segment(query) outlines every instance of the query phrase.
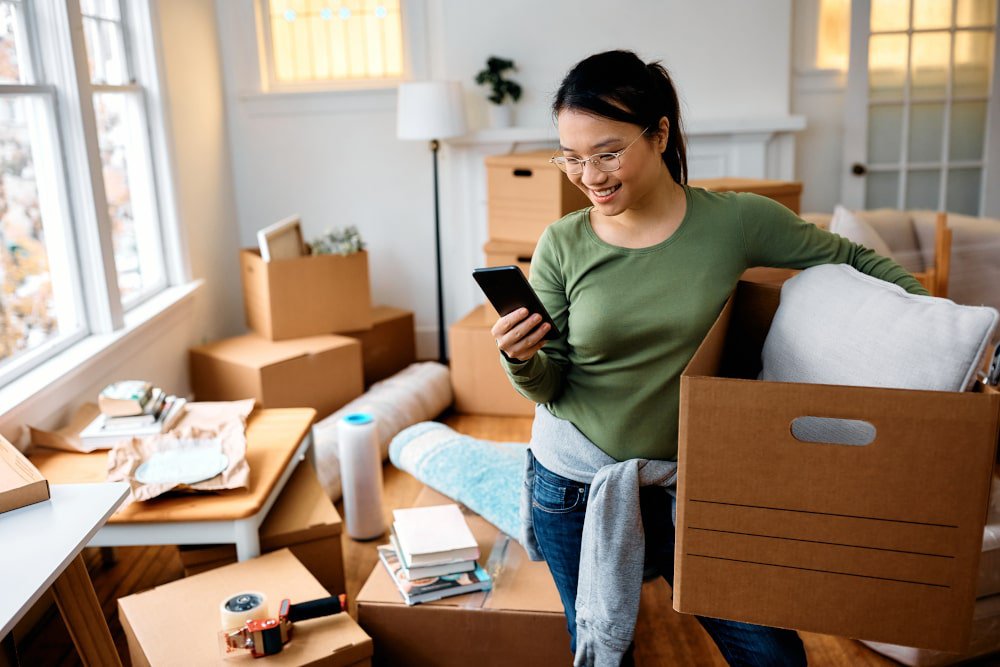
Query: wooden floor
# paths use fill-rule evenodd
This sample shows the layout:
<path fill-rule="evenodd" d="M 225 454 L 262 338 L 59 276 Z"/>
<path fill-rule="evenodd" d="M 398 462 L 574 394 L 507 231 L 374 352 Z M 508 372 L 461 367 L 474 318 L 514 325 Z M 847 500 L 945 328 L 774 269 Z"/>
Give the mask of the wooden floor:
<path fill-rule="evenodd" d="M 644 585 L 636 634 L 636 664 L 645 667 L 672 665 L 723 666 L 725 662 L 708 636 L 693 617 L 672 611 L 669 586 L 660 580 Z M 177 548 L 169 547 L 120 547 L 115 549 L 115 563 L 104 564 L 97 549 L 87 549 L 85 554 L 96 591 L 124 664 L 129 665 L 127 645 L 118 617 L 116 599 L 183 577 Z M 80 664 L 61 618 L 53 605 L 32 630 L 16 633 L 20 662 L 26 666 L 67 666 Z M 802 633 L 811 666 L 887 666 L 896 664 L 854 641 L 830 636 Z M 527 441 L 530 433 L 531 418 L 501 418 L 448 414 L 441 419 L 460 432 L 486 439 L 502 441 Z M 357 542 L 345 536 L 343 542 L 348 597 L 353 600 L 377 561 L 375 546 L 381 541 Z M 411 503 L 422 486 L 417 480 L 387 464 L 385 470 L 386 508 L 405 507 Z M 979 665 L 998 664 L 994 661 L 981 661 Z"/>

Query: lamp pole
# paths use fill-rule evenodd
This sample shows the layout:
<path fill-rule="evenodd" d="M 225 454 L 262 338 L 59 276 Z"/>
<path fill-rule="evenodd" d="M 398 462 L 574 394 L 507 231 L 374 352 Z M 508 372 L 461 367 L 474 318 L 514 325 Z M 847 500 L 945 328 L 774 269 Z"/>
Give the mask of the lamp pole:
<path fill-rule="evenodd" d="M 438 139 L 432 139 L 430 143 L 433 159 L 434 205 L 434 231 L 436 274 L 437 316 L 439 353 L 438 357 L 440 363 L 447 364 L 445 321 L 444 308 L 441 248 L 440 216 L 439 205 L 438 170 L 438 153 L 440 146 Z"/>

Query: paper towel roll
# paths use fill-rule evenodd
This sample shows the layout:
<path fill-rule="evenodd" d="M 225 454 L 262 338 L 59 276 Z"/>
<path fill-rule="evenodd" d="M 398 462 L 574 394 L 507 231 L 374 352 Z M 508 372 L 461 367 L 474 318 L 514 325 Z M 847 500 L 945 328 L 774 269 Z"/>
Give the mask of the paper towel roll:
<path fill-rule="evenodd" d="M 344 416 L 338 424 L 339 457 L 341 468 L 346 529 L 350 537 L 361 540 L 379 538 L 386 530 L 383 510 L 383 484 L 380 447 L 376 435 L 376 424 L 373 416 L 366 413 L 355 413 Z"/>
<path fill-rule="evenodd" d="M 264 619 L 268 617 L 267 597 L 262 593 L 258 592 L 242 592 L 223 600 L 220 604 L 221 625 L 223 630 L 232 630 L 242 627 L 247 621 Z"/>

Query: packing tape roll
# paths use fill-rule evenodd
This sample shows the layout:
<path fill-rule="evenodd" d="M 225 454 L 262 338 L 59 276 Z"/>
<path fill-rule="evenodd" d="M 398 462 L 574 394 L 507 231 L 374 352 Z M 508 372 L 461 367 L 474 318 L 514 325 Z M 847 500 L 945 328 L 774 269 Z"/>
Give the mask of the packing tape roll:
<path fill-rule="evenodd" d="M 264 594 L 259 592 L 248 591 L 236 594 L 222 601 L 220 605 L 221 624 L 224 631 L 242 627 L 247 621 L 264 619 L 268 618 L 267 598 Z"/>

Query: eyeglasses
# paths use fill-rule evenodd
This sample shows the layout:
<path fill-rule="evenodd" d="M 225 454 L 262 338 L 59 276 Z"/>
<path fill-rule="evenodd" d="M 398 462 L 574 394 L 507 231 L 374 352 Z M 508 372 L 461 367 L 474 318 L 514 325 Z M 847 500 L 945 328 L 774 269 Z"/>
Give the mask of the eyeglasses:
<path fill-rule="evenodd" d="M 620 157 L 645 134 L 649 128 L 645 128 L 636 139 L 620 151 L 595 154 L 585 158 L 579 158 L 556 156 L 550 158 L 550 162 L 554 164 L 567 175 L 578 175 L 583 173 L 585 164 L 589 162 L 598 170 L 604 172 L 614 172 L 621 168 Z"/>

